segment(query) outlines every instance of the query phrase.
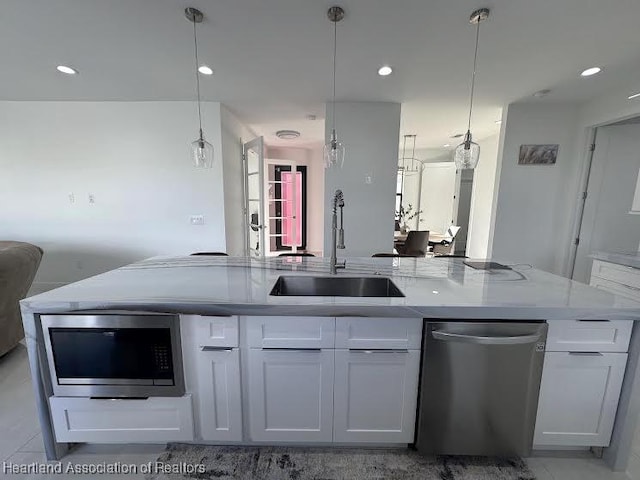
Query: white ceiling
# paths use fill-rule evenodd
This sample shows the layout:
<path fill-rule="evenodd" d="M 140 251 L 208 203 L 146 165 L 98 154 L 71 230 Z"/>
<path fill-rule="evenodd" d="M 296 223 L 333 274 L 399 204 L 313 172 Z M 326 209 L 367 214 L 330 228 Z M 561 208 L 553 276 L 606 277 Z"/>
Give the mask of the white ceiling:
<path fill-rule="evenodd" d="M 297 147 L 322 141 L 324 104 L 330 97 L 333 26 L 325 16 L 333 1 L 307 0 L 81 0 L 3 0 L 0 21 L 1 100 L 175 100 L 194 99 L 194 88 L 191 26 L 181 13 L 185 6 L 195 6 L 204 12 L 207 20 L 199 28 L 201 61 L 214 67 L 215 75 L 201 78 L 204 98 L 224 102 L 272 144 L 284 144 L 272 135 L 283 127 L 302 131 Z M 347 17 L 338 25 L 337 100 L 402 102 L 402 133 L 416 133 L 419 148 L 440 148 L 452 133 L 464 132 L 475 30 L 468 22 L 470 11 L 487 5 L 493 12 L 481 29 L 474 131 L 478 139 L 496 132 L 502 105 L 526 97 L 543 88 L 554 89 L 544 101 L 578 102 L 636 79 L 640 91 L 640 37 L 637 26 L 640 10 L 639 0 L 340 0 Z M 579 78 L 579 72 L 593 64 L 606 67 L 603 73 L 590 78 Z M 76 76 L 61 75 L 54 69 L 57 64 L 70 64 L 81 72 Z M 396 71 L 384 79 L 375 73 L 381 64 L 391 64 Z M 317 121 L 306 120 L 307 113 L 319 116 Z"/>

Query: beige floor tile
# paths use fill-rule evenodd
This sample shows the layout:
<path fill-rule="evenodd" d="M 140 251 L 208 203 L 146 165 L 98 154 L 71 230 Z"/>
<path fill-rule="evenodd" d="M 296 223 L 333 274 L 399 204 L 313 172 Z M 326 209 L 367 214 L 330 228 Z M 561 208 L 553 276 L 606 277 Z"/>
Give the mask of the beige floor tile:
<path fill-rule="evenodd" d="M 626 473 L 618 472 L 612 472 L 602 460 L 593 458 L 592 459 L 572 458 L 550 458 L 546 457 L 541 459 L 548 472 L 552 475 L 555 480 L 629 480 L 630 478 Z"/>
<path fill-rule="evenodd" d="M 18 449 L 19 452 L 36 453 L 45 453 L 42 434 L 40 433 L 35 434 L 30 440 Z"/>
<path fill-rule="evenodd" d="M 640 455 L 634 455 L 630 459 L 627 472 L 629 476 L 632 480 L 640 480 Z"/>
<path fill-rule="evenodd" d="M 526 463 L 534 474 L 537 480 L 555 480 L 551 474 L 546 468 L 542 459 L 535 457 L 525 459 Z"/>

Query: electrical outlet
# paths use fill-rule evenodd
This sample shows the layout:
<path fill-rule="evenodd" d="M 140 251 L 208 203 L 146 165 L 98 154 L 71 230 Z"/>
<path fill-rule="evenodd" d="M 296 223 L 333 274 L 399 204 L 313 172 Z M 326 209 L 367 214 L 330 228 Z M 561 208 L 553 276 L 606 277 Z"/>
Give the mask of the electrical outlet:
<path fill-rule="evenodd" d="M 191 225 L 204 225 L 205 223 L 204 215 L 191 215 L 190 220 Z"/>
<path fill-rule="evenodd" d="M 371 173 L 367 173 L 366 175 L 365 173 L 365 184 L 367 184 L 368 185 L 373 183 L 373 177 Z"/>
<path fill-rule="evenodd" d="M 95 196 L 93 194 L 89 194 L 88 196 L 88 200 L 89 204 L 95 204 Z"/>

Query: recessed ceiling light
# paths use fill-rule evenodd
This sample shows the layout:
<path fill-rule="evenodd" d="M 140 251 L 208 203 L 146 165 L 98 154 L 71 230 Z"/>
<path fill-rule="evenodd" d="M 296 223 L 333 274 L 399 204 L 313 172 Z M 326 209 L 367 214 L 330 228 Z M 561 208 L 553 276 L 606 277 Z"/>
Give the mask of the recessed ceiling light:
<path fill-rule="evenodd" d="M 207 75 L 211 75 L 213 74 L 213 70 L 208 66 L 207 65 L 203 65 L 199 67 L 198 70 L 201 74 Z"/>
<path fill-rule="evenodd" d="M 585 77 L 594 75 L 602 71 L 602 68 L 600 67 L 592 67 L 585 70 L 581 73 L 581 76 Z"/>
<path fill-rule="evenodd" d="M 379 68 L 378 73 L 381 76 L 387 76 L 391 74 L 393 70 L 391 67 L 386 65 Z"/>
<path fill-rule="evenodd" d="M 628 99 L 630 100 L 640 97 L 640 92 L 629 96 Z"/>
<path fill-rule="evenodd" d="M 500 125 L 502 124 L 502 120 L 496 120 L 495 123 L 496 125 Z"/>
<path fill-rule="evenodd" d="M 79 72 L 78 71 L 71 67 L 63 65 L 58 65 L 56 68 L 59 72 L 67 74 L 76 74 Z"/>
<path fill-rule="evenodd" d="M 450 147 L 450 144 L 446 143 L 448 144 L 444 144 L 443 147 L 446 147 L 444 148 Z"/>
<path fill-rule="evenodd" d="M 297 138 L 300 137 L 300 132 L 293 130 L 280 130 L 276 132 L 276 136 L 281 139 L 286 140 L 292 140 Z"/>

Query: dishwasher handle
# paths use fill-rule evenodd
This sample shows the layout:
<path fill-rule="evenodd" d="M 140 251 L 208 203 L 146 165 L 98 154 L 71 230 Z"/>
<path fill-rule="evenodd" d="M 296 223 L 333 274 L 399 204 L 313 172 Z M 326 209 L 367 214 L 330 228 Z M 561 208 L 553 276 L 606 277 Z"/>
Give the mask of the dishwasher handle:
<path fill-rule="evenodd" d="M 473 344 L 484 345 L 514 345 L 534 343 L 538 342 L 540 339 L 540 334 L 535 334 L 516 336 L 487 336 L 467 335 L 436 330 L 432 330 L 432 335 L 435 339 L 443 341 L 450 341 Z"/>

